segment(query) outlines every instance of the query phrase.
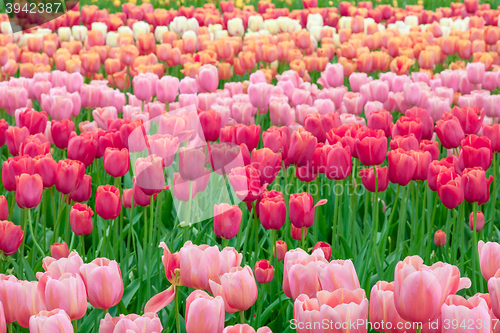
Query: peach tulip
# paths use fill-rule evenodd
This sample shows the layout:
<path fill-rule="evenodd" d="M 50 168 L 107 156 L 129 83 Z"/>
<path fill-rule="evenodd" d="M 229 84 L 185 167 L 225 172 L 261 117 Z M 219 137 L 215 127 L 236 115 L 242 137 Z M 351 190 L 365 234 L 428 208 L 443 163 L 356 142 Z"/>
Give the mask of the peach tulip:
<path fill-rule="evenodd" d="M 101 309 L 108 309 L 118 304 L 123 296 L 124 291 L 123 282 L 119 265 L 116 261 L 111 261 L 105 258 L 97 258 L 89 264 L 85 264 L 80 267 L 80 271 L 86 288 L 89 301 L 93 307 Z"/>
<path fill-rule="evenodd" d="M 225 307 L 225 311 L 231 313 L 248 310 L 256 301 L 258 293 L 256 282 L 251 268 L 248 265 L 244 267 L 235 267 L 220 277 L 221 284 L 210 280 L 210 287 L 214 295 L 222 297 L 224 299 Z"/>
<path fill-rule="evenodd" d="M 205 292 L 200 290 L 196 290 L 190 294 L 186 300 L 186 305 L 185 324 L 187 333 L 196 333 L 200 332 L 211 333 L 219 333 L 223 331 L 225 319 L 224 302 L 220 296 L 214 298 L 210 296 Z"/>
<path fill-rule="evenodd" d="M 37 314 L 32 316 L 29 321 L 29 328 L 31 333 L 73 333 L 74 331 L 72 324 L 70 319 L 63 309 L 56 309 L 52 311 L 42 311 Z"/>
<path fill-rule="evenodd" d="M 180 270 L 181 284 L 190 288 L 197 289 L 210 290 L 209 280 L 213 280 L 215 282 L 219 282 L 220 263 L 219 254 L 219 250 L 217 246 L 210 247 L 207 245 L 202 245 L 198 246 L 189 241 L 184 244 L 184 245 L 179 252 L 180 259 Z"/>

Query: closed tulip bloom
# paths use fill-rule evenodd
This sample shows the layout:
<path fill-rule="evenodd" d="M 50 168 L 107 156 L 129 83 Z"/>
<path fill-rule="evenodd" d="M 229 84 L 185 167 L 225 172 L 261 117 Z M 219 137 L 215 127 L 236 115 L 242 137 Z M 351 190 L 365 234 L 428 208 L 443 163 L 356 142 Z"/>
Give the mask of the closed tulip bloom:
<path fill-rule="evenodd" d="M 19 147 L 19 151 L 20 155 L 27 155 L 31 157 L 35 157 L 35 156 L 48 154 L 50 149 L 50 143 L 47 139 L 43 134 L 39 133 L 39 134 L 27 137 Z"/>
<path fill-rule="evenodd" d="M 268 191 L 262 194 L 258 209 L 260 220 L 264 229 L 269 229 L 278 230 L 282 228 L 284 224 L 286 217 L 286 206 L 282 192 L 272 191 Z"/>
<path fill-rule="evenodd" d="M 392 130 L 392 136 L 394 137 L 399 135 L 403 135 L 414 134 L 419 143 L 422 138 L 423 127 L 420 118 L 412 118 L 405 116 L 401 116 L 396 122 Z"/>
<path fill-rule="evenodd" d="M 268 260 L 266 260 L 262 259 L 262 260 L 256 262 L 254 269 L 255 273 L 255 277 L 257 281 L 259 284 L 268 283 L 272 281 L 273 279 L 275 270 Z"/>
<path fill-rule="evenodd" d="M 414 134 L 412 132 L 411 134 L 402 136 L 397 136 L 392 138 L 390 144 L 390 148 L 391 150 L 395 150 L 399 148 L 403 149 L 404 151 L 419 150 L 419 143 Z"/>
<path fill-rule="evenodd" d="M 188 241 L 184 245 L 179 252 L 180 258 L 181 284 L 190 288 L 197 289 L 210 290 L 209 280 L 219 282 L 220 263 L 219 254 L 219 250 L 217 246 L 210 247 L 206 245 L 197 246 Z"/>
<path fill-rule="evenodd" d="M 5 144 L 7 140 L 6 136 L 6 132 L 9 127 L 9 126 L 8 122 L 4 119 L 0 119 L 0 147 L 3 147 Z"/>
<path fill-rule="evenodd" d="M 292 194 L 290 197 L 289 206 L 289 214 L 291 223 L 297 228 L 306 228 L 311 227 L 314 221 L 314 212 L 316 207 L 322 205 L 326 204 L 327 200 L 325 199 L 320 200 L 317 204 L 313 206 L 313 199 L 310 193 L 305 192 L 303 193 Z"/>
<path fill-rule="evenodd" d="M 337 144 L 332 145 L 328 152 L 326 156 L 325 166 L 326 166 L 325 174 L 328 179 L 338 180 L 342 180 L 347 178 L 351 174 L 352 166 L 352 160 L 350 151 L 349 147 L 344 148 L 340 142 L 335 143 Z"/>
<path fill-rule="evenodd" d="M 78 203 L 73 205 L 70 211 L 70 223 L 72 231 L 76 235 L 88 235 L 92 232 L 93 228 L 93 224 L 92 217 L 94 213 L 88 205 Z"/>
<path fill-rule="evenodd" d="M 163 165 L 163 160 L 161 157 L 154 155 L 149 155 L 148 157 L 142 158 L 137 158 L 135 165 L 136 183 L 146 195 L 151 195 L 156 194 L 160 192 L 164 189 L 165 185 L 165 179 Z M 190 151 L 195 149 L 189 149 Z M 200 161 L 196 161 L 197 163 Z"/>
<path fill-rule="evenodd" d="M 366 189 L 371 192 L 375 192 L 376 190 L 374 172 L 373 168 L 365 168 L 360 170 L 360 174 L 361 180 Z M 388 186 L 389 180 L 389 167 L 381 167 L 377 166 L 377 178 L 378 192 L 382 192 L 386 190 Z M 388 153 L 391 154 L 391 152 Z"/>
<path fill-rule="evenodd" d="M 485 222 L 485 218 L 483 212 L 479 211 L 478 210 L 476 217 L 476 222 L 475 229 L 477 232 L 481 231 L 484 227 Z M 473 212 L 472 212 L 469 217 L 469 226 L 472 231 L 474 231 L 474 217 Z"/>
<path fill-rule="evenodd" d="M 336 332 L 335 328 L 344 323 L 350 327 L 355 327 L 354 323 L 364 323 L 368 321 L 368 298 L 367 300 L 363 289 L 357 289 L 353 291 L 340 289 L 330 293 L 325 290 L 318 292 L 318 299 L 321 305 L 320 312 L 320 318 L 322 323 L 326 322 L 330 323 L 328 327 L 332 327 L 333 328 L 326 329 L 325 332 Z M 359 328 L 351 331 L 359 333 L 366 332 L 367 329 Z"/>
<path fill-rule="evenodd" d="M 98 146 L 97 139 L 96 135 L 91 132 L 84 132 L 80 135 L 78 137 L 74 131 L 70 137 L 68 144 L 68 149 L 67 151 L 69 159 L 81 161 L 86 167 L 90 166 L 93 162 L 95 158 L 97 151 Z"/>
<path fill-rule="evenodd" d="M 155 85 L 156 94 L 159 101 L 163 103 L 171 103 L 175 102 L 175 100 L 179 92 L 179 78 L 170 76 L 167 75 L 156 81 Z"/>
<path fill-rule="evenodd" d="M 237 267 L 233 268 L 227 273 L 220 277 L 220 285 L 214 281 L 210 280 L 210 287 L 214 295 L 222 297 L 224 300 L 226 312 L 231 313 L 248 310 L 255 302 L 258 295 L 258 291 L 255 279 L 252 270 L 249 266 Z"/>
<path fill-rule="evenodd" d="M 2 303 L 3 307 L 2 315 L 6 316 L 5 317 L 5 322 L 8 324 L 13 323 L 16 319 L 16 313 L 19 309 L 17 302 L 17 292 L 19 283 L 17 279 L 14 275 L 8 275 L 0 274 L 0 303 Z"/>
<path fill-rule="evenodd" d="M 66 258 L 69 256 L 69 252 L 68 245 L 64 242 L 62 243 L 55 243 L 50 246 L 50 249 L 51 255 L 54 259 L 58 260 L 61 258 Z"/>
<path fill-rule="evenodd" d="M 239 231 L 242 217 L 242 212 L 240 208 L 236 205 L 231 205 L 223 203 L 219 205 L 214 205 L 214 231 L 216 236 L 225 239 L 231 239 L 235 237 Z"/>
<path fill-rule="evenodd" d="M 303 129 L 299 129 L 292 134 L 290 142 L 290 147 L 287 158 L 287 163 L 294 164 L 298 167 L 307 165 L 310 161 L 314 153 L 314 150 L 317 144 L 317 139 L 309 132 Z"/>
<path fill-rule="evenodd" d="M 29 108 L 21 112 L 18 117 L 19 121 L 19 127 L 27 127 L 31 135 L 44 132 L 47 124 L 47 113 L 44 111 L 39 112 Z"/>
<path fill-rule="evenodd" d="M 491 142 L 486 136 L 480 137 L 474 134 L 472 134 L 463 139 L 461 144 L 462 148 L 459 154 L 459 160 L 462 161 L 465 168 L 470 168 L 479 167 L 486 171 L 490 167 L 493 157 L 493 153 L 492 149 Z"/>
<path fill-rule="evenodd" d="M 389 180 L 393 183 L 398 184 L 402 186 L 406 186 L 412 179 L 414 174 L 417 167 L 417 163 L 410 152 L 407 152 L 399 148 L 398 149 L 390 151 L 388 155 L 389 173 Z"/>
<path fill-rule="evenodd" d="M 367 127 L 374 130 L 383 130 L 387 138 L 391 136 L 392 126 L 393 117 L 391 113 L 383 109 L 381 110 L 372 111 L 368 117 L 367 122 Z"/>
<path fill-rule="evenodd" d="M 277 126 L 286 126 L 295 121 L 294 113 L 289 104 L 285 102 L 275 101 L 271 101 L 269 107 L 269 112 L 271 123 Z"/>
<path fill-rule="evenodd" d="M 96 212 L 99 216 L 105 220 L 111 220 L 116 219 L 119 215 L 121 211 L 121 203 L 120 194 L 119 190 L 115 187 L 111 185 L 102 185 L 97 188 L 95 199 L 96 204 L 95 208 Z"/>
<path fill-rule="evenodd" d="M 261 187 L 259 173 L 254 167 L 248 165 L 244 167 L 239 167 L 233 168 L 228 176 L 228 179 L 236 195 L 240 200 L 245 201 L 255 201 L 260 195 Z"/>
<path fill-rule="evenodd" d="M 18 128 L 20 127 L 10 127 L 5 131 L 6 140 L 8 148 L 9 151 L 12 156 L 18 156 L 19 154 L 19 148 L 25 138 L 29 136 L 29 129 L 26 127 Z"/>
<path fill-rule="evenodd" d="M 420 151 L 412 151 L 410 152 L 413 158 L 416 162 L 416 167 L 412 180 L 418 180 L 423 181 L 427 180 L 429 166 L 432 161 L 432 156 L 430 152 Z"/>
<path fill-rule="evenodd" d="M 363 98 L 361 94 L 357 93 L 349 92 L 344 95 L 343 100 L 343 104 L 345 108 L 347 113 L 355 115 L 360 115 L 363 110 Z"/>
<path fill-rule="evenodd" d="M 106 148 L 103 159 L 103 165 L 104 169 L 107 173 L 113 177 L 121 177 L 125 175 L 129 170 L 130 164 L 129 151 L 125 148 L 120 150 L 116 148 Z"/>
<path fill-rule="evenodd" d="M 185 147 L 179 149 L 179 171 L 183 179 L 188 180 L 195 180 L 199 178 L 204 175 L 205 155 L 205 147 L 195 148 L 183 148 Z"/>
<path fill-rule="evenodd" d="M 437 247 L 442 247 L 446 245 L 446 234 L 444 231 L 440 230 L 439 230 L 435 232 L 434 237 L 434 242 Z"/>
<path fill-rule="evenodd" d="M 46 306 L 43 293 L 41 292 L 41 288 L 42 282 L 34 281 L 20 281 L 16 291 L 17 293 L 17 298 L 16 321 L 20 326 L 25 328 L 29 327 L 29 323 L 30 317 L 35 315 L 44 310 L 46 310 Z"/>
<path fill-rule="evenodd" d="M 478 202 L 480 205 L 486 203 L 489 199 L 490 195 L 489 188 L 490 185 L 493 180 L 493 176 L 491 174 L 487 180 L 486 176 L 485 171 L 478 167 L 473 168 L 466 168 L 462 173 L 462 180 L 464 191 L 464 198 L 468 203 Z"/>
<path fill-rule="evenodd" d="M 257 147 L 259 143 L 260 139 L 260 133 L 261 129 L 260 125 L 249 125 L 239 124 L 235 126 L 227 126 L 221 129 L 220 136 L 220 142 L 231 142 L 240 145 L 243 143 L 247 146 L 248 150 L 251 151 Z"/>
<path fill-rule="evenodd" d="M 87 308 L 87 297 L 85 285 L 80 275 L 78 274 L 65 273 L 57 279 L 51 278 L 50 276 L 46 277 L 47 281 L 44 287 L 45 302 L 48 310 L 62 309 L 67 313 L 71 320 L 81 319 L 85 315 Z"/>
<path fill-rule="evenodd" d="M 40 155 L 33 158 L 33 167 L 34 173 L 40 175 L 42 178 L 44 188 L 49 188 L 56 184 L 57 177 L 58 165 L 56 161 L 52 157 L 49 153 L 46 155 Z"/>
<path fill-rule="evenodd" d="M 214 298 L 210 296 L 205 292 L 200 290 L 196 290 L 190 294 L 186 300 L 186 305 L 185 324 L 187 333 L 195 333 L 199 332 L 214 333 L 220 333 L 223 331 L 225 320 L 225 303 L 222 297 L 216 297 Z"/>
<path fill-rule="evenodd" d="M 389 283 L 385 281 L 378 281 L 371 290 L 370 297 L 369 315 L 370 321 L 373 325 L 380 325 L 381 329 L 376 330 L 380 332 L 390 332 L 403 333 L 406 322 L 405 320 L 401 318 L 395 308 L 394 297 L 394 282 Z M 392 329 L 388 329 L 382 330 L 382 327 L 388 327 L 390 322 Z"/>
<path fill-rule="evenodd" d="M 466 107 L 460 108 L 456 106 L 451 110 L 451 114 L 457 118 L 463 130 L 466 135 L 473 134 L 477 134 L 481 127 L 483 123 L 484 117 L 484 110 L 477 107 Z"/>
<path fill-rule="evenodd" d="M 282 241 L 283 240 L 279 240 L 277 241 L 276 242 L 276 251 L 272 253 L 276 258 L 279 261 L 283 261 L 286 253 L 288 249 L 287 246 L 286 242 Z"/>
<path fill-rule="evenodd" d="M 85 172 L 85 166 L 81 161 L 69 160 L 60 160 L 58 163 L 58 169 L 56 183 L 56 189 L 60 192 L 64 194 L 68 194 L 72 192 L 78 188 L 83 179 Z"/>
<path fill-rule="evenodd" d="M 3 220 L 2 222 L 0 219 L 0 250 L 4 255 L 9 256 L 13 254 L 17 251 L 23 240 L 24 232 L 20 227 L 9 221 Z M 0 301 L 2 300 L 0 296 Z"/>
<path fill-rule="evenodd" d="M 495 242 L 488 242 L 484 243 L 481 239 L 478 244 L 478 249 L 480 265 L 481 272 L 484 278 L 488 281 L 495 276 L 495 274 L 500 268 L 500 260 L 499 262 L 500 254 L 500 244 Z"/>
<path fill-rule="evenodd" d="M 304 294 L 300 294 L 295 300 L 294 305 L 294 311 L 293 316 L 296 323 L 298 333 L 306 333 L 320 331 L 311 329 L 312 328 L 319 328 L 323 327 L 320 317 L 320 304 L 316 298 L 311 298 Z"/>
<path fill-rule="evenodd" d="M 434 162 L 434 160 L 438 160 L 439 156 L 439 143 L 436 141 L 422 140 L 420 143 L 420 150 L 423 151 L 427 151 L 431 154 L 431 158 Z"/>
<path fill-rule="evenodd" d="M 8 202 L 5 196 L 4 195 L 0 195 L 0 220 L 7 220 L 9 215 L 9 209 Z"/>
<path fill-rule="evenodd" d="M 219 83 L 219 79 L 217 67 L 210 65 L 204 65 L 199 68 L 197 76 L 197 82 L 199 86 L 203 92 L 214 92 L 217 88 Z"/>
<path fill-rule="evenodd" d="M 248 88 L 248 95 L 250 99 L 250 103 L 257 108 L 267 108 L 269 104 L 271 95 L 271 91 L 272 85 L 262 82 L 261 83 L 251 84 Z"/>
<path fill-rule="evenodd" d="M 488 138 L 490 140 L 493 152 L 500 152 L 500 124 L 496 124 L 492 125 L 484 125 L 482 129 L 483 131 L 483 136 Z"/>
<path fill-rule="evenodd" d="M 468 80 L 473 84 L 480 84 L 483 82 L 485 73 L 485 67 L 484 63 L 480 62 L 477 62 L 473 63 L 468 63 L 466 68 L 467 76 Z"/>
<path fill-rule="evenodd" d="M 318 249 L 321 249 L 324 254 L 326 260 L 329 261 L 331 257 L 332 251 L 332 249 L 330 245 L 324 242 L 320 241 L 318 241 L 313 248 L 312 252 L 313 252 Z"/>
<path fill-rule="evenodd" d="M 203 132 L 205 141 L 218 141 L 221 127 L 221 120 L 222 122 L 221 116 L 217 111 L 213 110 L 208 110 L 199 113 L 199 118 L 200 122 Z"/>
<path fill-rule="evenodd" d="M 452 209 L 456 207 L 463 202 L 464 198 L 464 187 L 462 177 L 459 176 L 455 171 L 450 169 L 440 173 L 437 178 L 437 191 L 439 197 L 443 203 L 448 209 Z"/>
<path fill-rule="evenodd" d="M 16 202 L 19 208 L 26 208 L 30 209 L 38 206 L 41 200 L 43 192 L 43 182 L 41 177 L 37 174 L 33 175 L 26 174 L 22 174 L 16 177 Z"/>
<path fill-rule="evenodd" d="M 451 149 L 456 148 L 460 146 L 461 142 L 465 137 L 465 134 L 459 121 L 455 116 L 451 116 L 446 119 L 439 120 L 436 124 L 435 130 L 441 144 L 441 145 L 447 149 Z"/>
<path fill-rule="evenodd" d="M 80 272 L 86 287 L 88 300 L 93 307 L 99 309 L 108 309 L 118 304 L 122 298 L 124 290 L 120 268 L 117 262 L 102 258 L 104 259 L 97 258 L 89 264 L 85 264 L 80 267 Z"/>
<path fill-rule="evenodd" d="M 432 191 L 437 191 L 437 178 L 440 173 L 449 169 L 455 171 L 456 156 L 449 156 L 451 157 L 444 158 L 440 160 L 433 160 L 429 166 L 427 179 L 429 187 Z"/>
<path fill-rule="evenodd" d="M 275 153 L 281 152 L 282 158 L 286 160 L 287 153 L 289 148 L 290 138 L 290 132 L 288 128 L 284 126 L 282 127 L 271 126 L 269 129 L 262 133 L 263 144 L 265 148 L 269 148 Z"/>
<path fill-rule="evenodd" d="M 466 299 L 458 295 L 450 295 L 442 306 L 441 309 L 441 319 L 443 323 L 450 322 L 459 322 L 465 320 L 465 321 L 490 323 L 491 319 L 488 306 L 485 300 L 479 297 L 477 297 Z M 443 324 L 442 333 L 455 332 L 464 332 L 466 329 L 456 329 Z M 472 329 L 476 332 L 483 332 L 483 328 Z"/>
<path fill-rule="evenodd" d="M 271 184 L 274 180 L 277 174 L 281 168 L 281 162 L 282 160 L 281 153 L 275 154 L 271 149 L 267 148 L 260 149 L 255 149 L 252 151 L 250 163 L 258 172 L 260 177 L 260 184 Z"/>
<path fill-rule="evenodd" d="M 362 164 L 366 166 L 378 165 L 382 164 L 385 159 L 387 152 L 387 139 L 384 134 L 383 130 L 373 130 L 369 129 L 365 131 L 360 133 L 359 132 L 356 138 L 355 148 L 359 159 Z"/>
<path fill-rule="evenodd" d="M 326 67 L 325 71 L 321 73 L 321 80 L 320 84 L 325 88 L 336 87 L 343 85 L 344 81 L 344 70 L 342 65 L 338 63 L 336 64 L 332 64 L 328 63 Z"/>
<path fill-rule="evenodd" d="M 150 101 L 150 100 L 154 94 L 154 85 L 155 83 L 143 74 L 142 74 L 135 76 L 133 79 L 133 90 L 134 94 L 139 100 L 144 101 Z"/>
<path fill-rule="evenodd" d="M 6 160 L 3 164 L 2 173 L 2 179 L 4 186 L 7 190 L 16 191 L 16 178 L 24 173 L 29 174 L 34 174 L 33 159 L 27 155 L 25 156 L 21 156 L 11 157 Z"/>
<path fill-rule="evenodd" d="M 85 202 L 89 200 L 92 193 L 91 184 L 92 180 L 90 175 L 86 175 L 85 174 L 80 184 L 74 191 L 69 194 L 69 199 L 75 202 Z"/>
<path fill-rule="evenodd" d="M 50 332 L 57 333 L 70 333 L 74 332 L 73 326 L 69 317 L 64 310 L 60 309 L 56 309 L 51 311 L 43 311 L 29 318 L 29 328 L 30 332 L 37 333 L 46 333 Z"/>

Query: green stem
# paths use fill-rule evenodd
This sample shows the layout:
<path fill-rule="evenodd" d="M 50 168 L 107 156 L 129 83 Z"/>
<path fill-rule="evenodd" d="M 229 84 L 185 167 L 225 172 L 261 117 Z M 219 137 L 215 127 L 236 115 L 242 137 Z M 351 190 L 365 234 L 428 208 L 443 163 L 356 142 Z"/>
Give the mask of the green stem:
<path fill-rule="evenodd" d="M 13 323 L 9 323 L 11 324 L 7 324 L 8 332 L 9 333 L 13 333 Z"/>
<path fill-rule="evenodd" d="M 383 273 L 382 268 L 379 250 L 377 245 L 378 227 L 378 214 L 379 216 L 378 207 L 379 207 L 378 200 L 378 177 L 376 167 L 377 166 L 373 166 L 375 183 L 375 189 L 373 207 L 374 212 L 372 229 L 373 237 L 373 249 L 375 257 L 375 261 L 377 272 L 378 277 L 381 278 Z"/>
<path fill-rule="evenodd" d="M 496 197 L 497 173 L 496 158 L 496 154 L 494 154 L 493 157 L 493 175 L 494 177 L 493 182 L 492 199 L 490 204 L 491 206 L 491 222 L 488 227 L 488 235 L 491 235 L 492 233 L 495 220 L 495 216 L 496 210 L 495 208 L 496 204 Z"/>
<path fill-rule="evenodd" d="M 78 332 L 77 327 L 77 320 L 73 320 L 72 322 L 73 324 L 74 332 L 77 333 Z"/>
<path fill-rule="evenodd" d="M 407 207 L 408 188 L 406 185 L 403 189 L 401 204 L 400 212 L 399 213 L 398 236 L 397 241 L 398 247 L 398 251 L 399 259 L 401 259 L 403 253 L 405 240 L 404 241 L 406 225 Z"/>
<path fill-rule="evenodd" d="M 302 248 L 307 252 L 306 236 L 307 232 L 307 227 L 303 227 L 301 230 L 302 236 Z"/>
<path fill-rule="evenodd" d="M 178 297 L 179 299 L 179 286 L 174 286 L 174 290 L 175 294 L 174 299 L 175 305 L 175 309 L 176 327 L 177 333 L 181 333 L 180 315 L 179 302 Z"/>
<path fill-rule="evenodd" d="M 244 311 L 241 311 L 239 312 L 240 316 L 240 322 L 241 324 L 245 324 L 245 316 Z"/>
<path fill-rule="evenodd" d="M 472 232 L 473 236 L 472 253 L 472 264 L 473 290 L 474 294 L 478 291 L 478 287 L 482 292 L 482 279 L 479 279 L 481 285 L 477 285 L 477 272 L 481 271 L 478 264 L 479 260 L 478 247 L 478 240 L 476 228 L 477 217 L 478 207 L 478 203 L 474 201 L 473 206 L 473 228 Z"/>
<path fill-rule="evenodd" d="M 32 236 L 32 239 L 34 244 L 38 250 L 39 251 L 44 255 L 44 252 L 40 245 L 38 243 L 35 236 L 34 235 L 33 227 L 32 224 L 31 211 L 29 208 L 27 212 L 28 213 L 28 217 L 30 232 Z"/>
<path fill-rule="evenodd" d="M 154 207 L 153 203 L 154 195 L 150 195 L 150 227 L 149 232 L 148 245 L 152 245 L 153 232 L 154 226 Z M 149 257 L 151 252 L 148 248 L 147 255 L 147 263 L 148 267 L 147 272 L 148 276 L 147 283 L 147 294 L 148 300 L 150 297 L 151 284 L 150 267 L 149 268 L 150 259 Z M 148 246 L 149 249 L 152 246 Z"/>
<path fill-rule="evenodd" d="M 71 252 L 73 248 L 76 235 L 73 233 L 72 232 L 71 240 L 69 248 L 70 253 Z"/>

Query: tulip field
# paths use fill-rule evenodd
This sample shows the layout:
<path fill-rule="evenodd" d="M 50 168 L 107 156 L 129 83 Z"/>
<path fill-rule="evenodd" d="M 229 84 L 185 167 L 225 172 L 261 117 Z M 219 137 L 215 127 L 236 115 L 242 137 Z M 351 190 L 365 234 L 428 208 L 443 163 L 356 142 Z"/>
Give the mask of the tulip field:
<path fill-rule="evenodd" d="M 30 3 L 22 0 L 0 3 L 0 333 L 166 333 L 442 333 L 500 333 L 500 207 L 498 203 L 500 135 L 500 11 L 495 2 L 403 1 L 247 0 L 223 1 L 99 1 Z"/>

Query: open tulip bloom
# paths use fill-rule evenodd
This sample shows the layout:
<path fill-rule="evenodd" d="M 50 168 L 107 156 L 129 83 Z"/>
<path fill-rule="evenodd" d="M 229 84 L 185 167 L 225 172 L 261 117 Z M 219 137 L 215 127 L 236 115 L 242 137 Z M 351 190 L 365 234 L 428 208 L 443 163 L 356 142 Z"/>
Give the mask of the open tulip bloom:
<path fill-rule="evenodd" d="M 6 3 L 0 23 L 0 333 L 55 333 L 86 332 L 113 333 L 290 333 L 351 333 L 498 332 L 500 315 L 500 216 L 497 203 L 500 139 L 500 37 L 498 1 L 393 2 L 304 0 L 224 0 L 201 4 L 194 1 L 95 1 L 57 3 Z"/>

